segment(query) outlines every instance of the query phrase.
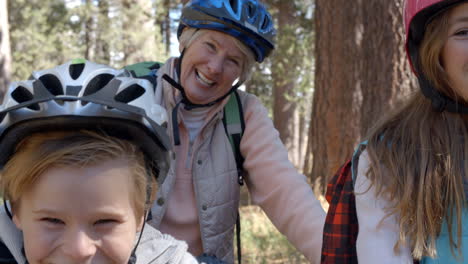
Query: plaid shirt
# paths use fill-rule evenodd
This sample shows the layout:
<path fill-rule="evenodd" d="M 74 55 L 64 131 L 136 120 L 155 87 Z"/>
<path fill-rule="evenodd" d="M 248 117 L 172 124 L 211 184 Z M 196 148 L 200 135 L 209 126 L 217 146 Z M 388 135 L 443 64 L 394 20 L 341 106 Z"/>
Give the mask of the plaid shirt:
<path fill-rule="evenodd" d="M 351 171 L 351 160 L 348 160 L 338 171 L 329 183 L 327 187 L 326 199 L 330 204 L 326 218 L 323 235 L 323 242 L 321 260 L 321 264 L 351 264 L 358 263 L 357 259 L 356 246 L 357 235 L 359 230 L 355 203 L 355 198 L 353 190 L 353 183 Z"/>

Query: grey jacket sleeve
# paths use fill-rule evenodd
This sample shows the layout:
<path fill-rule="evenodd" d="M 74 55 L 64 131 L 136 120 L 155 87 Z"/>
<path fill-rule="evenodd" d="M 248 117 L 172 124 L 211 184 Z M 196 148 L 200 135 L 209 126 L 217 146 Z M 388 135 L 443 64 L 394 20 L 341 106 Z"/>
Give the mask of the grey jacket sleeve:
<path fill-rule="evenodd" d="M 18 263 L 25 263 L 26 260 L 22 252 L 23 243 L 23 239 L 22 232 L 20 231 L 9 217 L 5 211 L 4 206 L 0 204 L 0 239 L 5 245 Z"/>
<path fill-rule="evenodd" d="M 198 264 L 195 258 L 187 251 L 188 247 L 185 242 L 177 240 L 169 235 L 163 234 L 148 224 L 146 224 L 143 233 L 140 243 L 137 248 L 136 254 L 137 260 L 137 264 Z"/>

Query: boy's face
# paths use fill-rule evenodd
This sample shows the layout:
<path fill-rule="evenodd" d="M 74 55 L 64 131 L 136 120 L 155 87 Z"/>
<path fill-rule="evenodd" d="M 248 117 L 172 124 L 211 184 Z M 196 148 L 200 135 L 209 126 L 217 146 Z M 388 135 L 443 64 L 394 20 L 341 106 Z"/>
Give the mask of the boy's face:
<path fill-rule="evenodd" d="M 67 264 L 104 263 L 126 264 L 133 249 L 137 232 L 141 226 L 143 218 L 137 220 L 133 207 L 133 185 L 130 180 L 130 172 L 126 161 L 120 160 L 113 160 L 94 166 L 78 168 L 52 168 L 45 171 L 39 178 L 34 187 L 23 195 L 20 200 L 13 217 L 14 222 L 23 232 L 26 256 L 30 264 L 43 263 Z"/>

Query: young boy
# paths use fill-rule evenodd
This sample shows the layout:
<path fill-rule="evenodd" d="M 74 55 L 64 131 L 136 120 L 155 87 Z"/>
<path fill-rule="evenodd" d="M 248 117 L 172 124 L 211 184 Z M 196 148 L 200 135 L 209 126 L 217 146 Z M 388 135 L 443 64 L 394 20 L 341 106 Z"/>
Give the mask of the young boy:
<path fill-rule="evenodd" d="M 6 209 L 0 212 L 0 237 L 4 245 L 0 249 L 0 257 L 14 263 L 177 263 L 185 264 L 198 262 L 187 252 L 187 245 L 144 224 L 157 187 L 156 179 L 160 182 L 168 167 L 167 140 L 162 127 L 166 121 L 164 109 L 152 103 L 154 96 L 152 86 L 148 81 L 126 77 L 127 72 L 85 61 L 80 60 L 69 62 L 52 69 L 34 73 L 31 80 L 11 84 L 0 111 L 0 149 L 1 183 Z"/>

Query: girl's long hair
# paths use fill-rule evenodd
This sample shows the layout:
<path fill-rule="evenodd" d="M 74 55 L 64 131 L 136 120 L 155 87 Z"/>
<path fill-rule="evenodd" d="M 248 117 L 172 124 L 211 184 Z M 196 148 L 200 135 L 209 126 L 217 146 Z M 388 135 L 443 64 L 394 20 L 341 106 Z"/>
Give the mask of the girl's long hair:
<path fill-rule="evenodd" d="M 397 215 L 400 230 L 399 239 L 394 248 L 395 252 L 402 245 L 410 246 L 414 257 L 419 260 L 424 256 L 436 257 L 436 239 L 440 233 L 443 221 L 447 223 L 452 254 L 461 253 L 462 211 L 466 204 L 463 183 L 468 171 L 468 140 L 467 117 L 461 114 L 434 111 L 429 100 L 418 91 L 400 108 L 387 116 L 370 131 L 368 149 L 371 165 L 367 175 L 376 189 L 378 195 L 388 195 L 393 203 L 387 210 L 387 216 Z M 421 58 L 418 63 L 424 74 L 440 92 L 455 99 L 459 100 L 451 86 L 440 59 L 441 53 L 448 34 L 448 23 L 449 9 L 434 19 L 427 27 L 419 52 Z"/>

